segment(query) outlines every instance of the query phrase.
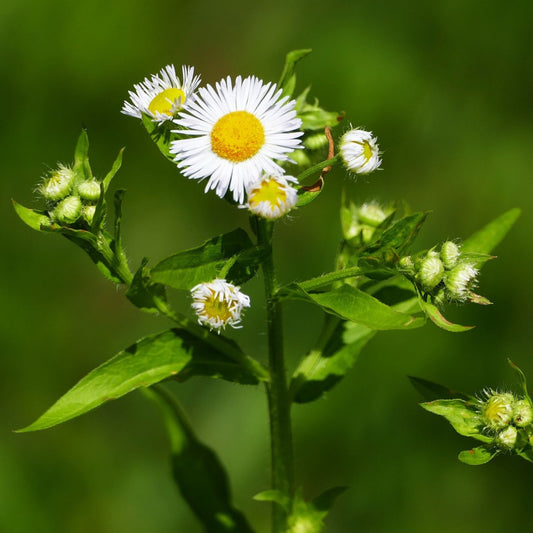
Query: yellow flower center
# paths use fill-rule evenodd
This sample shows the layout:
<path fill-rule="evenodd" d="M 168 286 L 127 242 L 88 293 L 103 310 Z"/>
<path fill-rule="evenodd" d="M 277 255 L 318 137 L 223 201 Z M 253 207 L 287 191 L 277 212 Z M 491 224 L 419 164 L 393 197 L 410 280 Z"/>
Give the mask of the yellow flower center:
<path fill-rule="evenodd" d="M 368 141 L 364 141 L 363 144 L 363 157 L 364 155 L 366 161 L 370 160 L 373 154 L 372 149 Z"/>
<path fill-rule="evenodd" d="M 222 301 L 212 296 L 204 302 L 204 311 L 206 315 L 210 318 L 219 319 L 226 323 L 230 319 L 232 315 L 229 309 L 227 301 Z"/>
<path fill-rule="evenodd" d="M 156 95 L 149 104 L 148 109 L 154 116 L 156 113 L 163 114 L 172 115 L 175 109 L 175 102 L 178 102 L 180 108 L 182 107 L 186 98 L 183 90 L 176 88 L 168 88 Z"/>
<path fill-rule="evenodd" d="M 235 162 L 241 162 L 255 155 L 263 145 L 265 140 L 265 136 L 263 127 L 260 121 L 252 114 L 246 111 L 234 111 L 223 116 L 216 122 L 211 133 L 211 145 L 214 152 L 222 158 Z"/>
<path fill-rule="evenodd" d="M 252 209 L 262 202 L 267 202 L 270 204 L 272 212 L 278 206 L 286 202 L 287 198 L 287 194 L 283 187 L 274 179 L 263 180 L 260 186 L 252 190 L 249 197 L 249 204 Z"/>

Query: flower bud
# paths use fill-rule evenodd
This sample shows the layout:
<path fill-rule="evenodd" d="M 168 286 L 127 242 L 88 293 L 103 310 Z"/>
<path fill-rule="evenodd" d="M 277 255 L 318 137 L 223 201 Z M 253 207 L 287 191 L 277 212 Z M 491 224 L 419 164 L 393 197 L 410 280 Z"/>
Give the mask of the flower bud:
<path fill-rule="evenodd" d="M 322 520 L 312 519 L 314 518 L 303 515 L 303 516 L 290 517 L 288 525 L 287 533 L 321 533 L 323 530 L 323 524 Z"/>
<path fill-rule="evenodd" d="M 297 200 L 297 192 L 295 188 L 291 186 L 288 180 L 295 181 L 291 176 L 263 174 L 259 179 L 250 184 L 247 188 L 247 193 L 248 201 L 245 206 L 254 214 L 268 219 L 276 219 L 281 217 L 288 213 L 296 204 Z"/>
<path fill-rule="evenodd" d="M 511 393 L 497 393 L 490 391 L 487 400 L 481 405 L 481 413 L 486 426 L 490 429 L 500 429 L 506 427 L 511 423 L 513 415 L 515 398 Z"/>
<path fill-rule="evenodd" d="M 328 140 L 324 133 L 318 133 L 308 136 L 303 142 L 305 147 L 311 150 L 317 150 L 324 147 L 328 145 Z"/>
<path fill-rule="evenodd" d="M 68 167 L 60 165 L 58 169 L 51 174 L 47 179 L 45 179 L 38 189 L 39 191 L 46 200 L 54 202 L 60 200 L 66 196 L 67 196 L 70 191 L 72 185 L 74 174 L 72 170 Z"/>
<path fill-rule="evenodd" d="M 450 241 L 445 241 L 442 245 L 440 253 L 440 256 L 445 268 L 449 270 L 456 266 L 458 260 L 460 255 L 460 251 L 458 246 L 454 242 Z"/>
<path fill-rule="evenodd" d="M 400 258 L 398 262 L 398 266 L 401 271 L 407 273 L 405 274 L 414 275 L 415 270 L 414 263 L 411 257 L 412 256 L 405 256 Z"/>
<path fill-rule="evenodd" d="M 528 400 L 517 400 L 514 406 L 513 421 L 518 427 L 524 427 L 532 423 L 533 417 L 533 410 L 531 405 Z"/>
<path fill-rule="evenodd" d="M 358 214 L 360 221 L 370 226 L 374 227 L 378 227 L 387 217 L 387 215 L 383 209 L 378 205 L 374 203 L 365 203 L 360 206 Z"/>
<path fill-rule="evenodd" d="M 311 166 L 311 161 L 307 154 L 304 150 L 303 150 L 298 149 L 291 153 L 291 160 L 292 160 L 298 165 L 302 167 L 307 167 Z"/>
<path fill-rule="evenodd" d="M 462 301 L 466 299 L 475 283 L 478 270 L 472 263 L 461 263 L 448 272 L 446 274 L 444 281 L 451 298 L 457 300 Z"/>
<path fill-rule="evenodd" d="M 100 196 L 101 191 L 100 184 L 101 183 L 94 179 L 93 180 L 85 181 L 78 185 L 78 193 L 81 199 L 94 202 L 98 200 Z"/>
<path fill-rule="evenodd" d="M 369 132 L 359 129 L 353 129 L 344 134 L 340 143 L 340 154 L 347 169 L 357 174 L 367 174 L 377 169 L 381 164 L 381 160 L 379 156 L 379 148 L 377 144 L 377 139 Z"/>
<path fill-rule="evenodd" d="M 424 259 L 422 259 L 418 265 L 417 279 L 426 290 L 430 291 L 440 283 L 444 275 L 444 266 L 438 255 L 434 252 L 430 250 Z"/>
<path fill-rule="evenodd" d="M 95 212 L 96 210 L 96 206 L 94 205 L 85 205 L 87 206 L 83 206 L 81 213 L 82 218 L 87 222 L 87 224 L 91 225 L 93 221 Z"/>
<path fill-rule="evenodd" d="M 497 434 L 496 442 L 503 448 L 509 449 L 513 449 L 516 443 L 518 432 L 517 434 L 517 429 L 513 426 L 509 426 Z"/>
<path fill-rule="evenodd" d="M 68 225 L 74 223 L 80 216 L 82 208 L 81 199 L 77 196 L 68 196 L 68 197 L 59 202 L 52 213 L 53 218 L 59 223 L 63 225 Z"/>

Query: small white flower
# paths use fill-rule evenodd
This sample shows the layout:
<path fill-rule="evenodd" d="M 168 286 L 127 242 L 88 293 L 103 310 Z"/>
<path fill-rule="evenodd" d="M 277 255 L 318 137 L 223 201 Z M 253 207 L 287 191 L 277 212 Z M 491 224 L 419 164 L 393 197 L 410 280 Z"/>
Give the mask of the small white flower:
<path fill-rule="evenodd" d="M 170 150 L 184 176 L 199 180 L 208 179 L 205 191 L 214 190 L 219 197 L 224 197 L 228 190 L 232 192 L 235 201 L 242 204 L 247 187 L 258 179 L 262 173 L 278 174 L 284 171 L 276 162 L 289 160 L 288 154 L 302 147 L 299 137 L 304 133 L 298 130 L 302 121 L 296 116 L 295 101 L 282 96 L 282 91 L 274 84 L 264 82 L 252 76 L 242 80 L 239 75 L 233 84 L 230 77 L 217 82 L 214 89 L 211 85 L 199 89 L 195 99 L 174 121 L 182 128 L 174 132 L 187 137 L 172 141 Z"/>
<path fill-rule="evenodd" d="M 346 167 L 351 171 L 357 174 L 367 174 L 375 170 L 380 166 L 382 161 L 379 156 L 379 148 L 377 144 L 377 138 L 373 137 L 372 133 L 359 129 L 353 129 L 344 134 L 340 143 L 340 153 Z"/>
<path fill-rule="evenodd" d="M 205 325 L 212 329 L 218 329 L 223 328 L 228 324 L 234 328 L 238 328 L 241 320 L 241 314 L 244 307 L 250 307 L 250 298 L 241 292 L 239 287 L 225 281 L 225 279 L 215 279 L 209 282 L 199 284 L 191 289 L 191 293 L 193 300 L 192 307 L 198 317 L 198 321 L 201 325 Z"/>
<path fill-rule="evenodd" d="M 247 194 L 248 202 L 242 207 L 246 207 L 253 213 L 266 219 L 276 219 L 281 217 L 290 211 L 295 205 L 297 201 L 297 191 L 288 182 L 297 180 L 291 176 L 284 176 L 280 174 L 274 175 L 264 174 L 256 181 L 251 183 L 247 188 Z"/>
<path fill-rule="evenodd" d="M 151 117 L 155 122 L 162 123 L 173 118 L 176 113 L 190 104 L 194 99 L 194 92 L 200 83 L 200 76 L 195 76 L 193 67 L 182 66 L 182 81 L 177 77 L 174 65 L 167 65 L 156 75 L 152 75 L 151 79 L 145 78 L 143 82 L 134 85 L 135 91 L 128 91 L 131 102 L 125 101 L 121 113 L 141 119 L 143 113 Z"/>

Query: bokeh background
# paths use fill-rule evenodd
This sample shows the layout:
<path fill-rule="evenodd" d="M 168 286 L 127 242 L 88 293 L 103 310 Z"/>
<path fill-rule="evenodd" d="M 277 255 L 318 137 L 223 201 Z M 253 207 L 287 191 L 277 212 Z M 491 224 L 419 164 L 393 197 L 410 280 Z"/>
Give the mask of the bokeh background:
<path fill-rule="evenodd" d="M 0 123 L 1 215 L 0 530 L 10 533 L 198 533 L 200 528 L 174 488 L 168 470 L 168 446 L 157 411 L 137 392 L 57 428 L 33 434 L 14 434 L 12 430 L 28 424 L 87 372 L 138 338 L 166 328 L 165 319 L 140 314 L 111 283 L 103 279 L 84 254 L 62 237 L 34 233 L 17 219 L 10 205 L 11 196 L 29 207 L 38 207 L 34 190 L 39 178 L 59 162 L 69 163 L 82 123 L 88 127 L 92 168 L 98 176 L 106 172 L 120 147 L 126 145 L 125 161 L 114 186 L 126 188 L 124 237 L 133 268 L 147 255 L 154 261 L 246 223 L 246 216 L 184 178 L 154 149 L 137 120 L 118 113 L 131 85 L 169 63 L 195 65 L 207 83 L 226 75 L 254 74 L 266 80 L 277 80 L 287 50 L 311 47 L 315 51 L 299 65 L 299 90 L 310 84 L 325 108 L 347 111 L 347 122 L 375 131 L 383 151 L 383 170 L 354 183 L 340 171 L 331 174 L 321 199 L 279 225 L 277 256 L 281 281 L 303 279 L 330 270 L 339 237 L 338 208 L 343 187 L 354 201 L 406 199 L 413 208 L 433 210 L 416 246 L 424 248 L 448 238 L 465 237 L 498 214 L 516 205 L 524 209 L 522 218 L 482 274 L 481 292 L 496 303 L 486 309 L 472 305 L 448 310 L 452 319 L 479 327 L 466 334 L 446 333 L 431 325 L 413 332 L 380 334 L 367 347 L 353 371 L 323 400 L 293 409 L 298 478 L 309 498 L 334 485 L 350 485 L 327 520 L 329 532 L 462 533 L 527 530 L 533 523 L 530 492 L 533 466 L 505 456 L 484 467 L 468 467 L 456 461 L 456 454 L 473 443 L 453 433 L 444 421 L 423 411 L 405 375 L 416 375 L 471 392 L 490 386 L 513 387 L 514 380 L 505 358 L 510 357 L 533 379 L 531 343 L 532 298 L 532 67 L 533 3 L 523 0 L 502 5 L 498 0 L 390 1 L 269 2 L 262 5 L 238 0 L 193 2 L 121 0 L 72 2 L 68 0 L 2 0 L 0 7 L 0 38 L 2 119 Z M 263 391 L 200 378 L 174 387 L 201 438 L 214 447 L 230 471 L 236 504 L 249 515 L 259 533 L 267 532 L 269 505 L 253 501 L 250 496 L 268 487 L 268 431 Z M 302 304 L 291 304 L 285 314 L 290 368 L 310 345 L 320 318 L 316 311 Z M 261 284 L 256 280 L 245 286 L 256 306 L 247 314 L 245 328 L 232 334 L 256 357 L 266 357 Z M 186 309 L 186 298 L 176 303 Z"/>

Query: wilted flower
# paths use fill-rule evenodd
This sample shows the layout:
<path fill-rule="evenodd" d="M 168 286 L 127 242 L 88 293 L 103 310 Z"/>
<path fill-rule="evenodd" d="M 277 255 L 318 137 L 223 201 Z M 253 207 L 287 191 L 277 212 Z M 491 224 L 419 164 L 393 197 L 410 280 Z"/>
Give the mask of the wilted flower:
<path fill-rule="evenodd" d="M 239 287 L 225 281 L 225 279 L 215 279 L 209 282 L 199 284 L 191 289 L 191 293 L 193 300 L 192 307 L 197 314 L 199 323 L 207 326 L 211 329 L 215 329 L 219 330 L 229 324 L 229 325 L 236 329 L 241 320 L 241 314 L 244 307 L 250 307 L 250 301 L 249 297 L 241 292 Z"/>

